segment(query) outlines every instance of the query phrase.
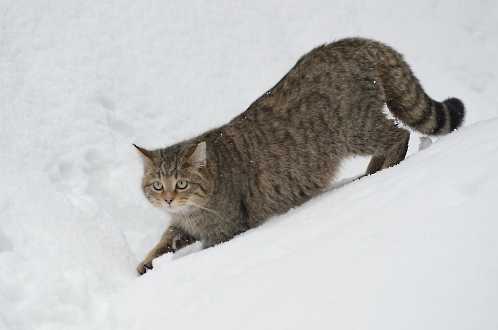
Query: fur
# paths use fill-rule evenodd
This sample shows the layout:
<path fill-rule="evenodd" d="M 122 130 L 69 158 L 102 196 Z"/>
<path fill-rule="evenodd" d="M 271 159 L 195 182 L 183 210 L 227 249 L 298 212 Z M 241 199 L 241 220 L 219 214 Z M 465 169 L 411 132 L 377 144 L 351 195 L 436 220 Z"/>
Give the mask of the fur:
<path fill-rule="evenodd" d="M 257 226 L 272 216 L 281 214 L 305 202 L 328 187 L 335 176 L 342 160 L 353 155 L 373 156 L 366 173 L 370 174 L 397 164 L 405 158 L 410 133 L 383 114 L 385 104 L 395 117 L 407 125 L 425 134 L 434 135 L 447 134 L 461 125 L 464 117 L 464 105 L 459 99 L 451 98 L 443 102 L 437 102 L 429 97 L 400 54 L 384 44 L 367 39 L 349 38 L 318 47 L 302 57 L 290 71 L 272 88 L 250 105 L 248 109 L 226 124 L 194 138 L 165 148 L 150 151 L 138 148 L 144 157 L 145 169 L 143 188 L 145 195 L 152 204 L 170 210 L 174 232 L 183 234 L 187 243 L 198 239 L 207 247 L 223 242 L 248 229 Z M 189 183 L 188 189 L 176 189 L 179 181 Z M 164 190 L 160 191 L 153 190 L 153 183 L 159 181 Z M 161 246 L 172 246 L 172 242 L 165 240 Z M 172 196 L 172 204 L 164 201 Z"/>

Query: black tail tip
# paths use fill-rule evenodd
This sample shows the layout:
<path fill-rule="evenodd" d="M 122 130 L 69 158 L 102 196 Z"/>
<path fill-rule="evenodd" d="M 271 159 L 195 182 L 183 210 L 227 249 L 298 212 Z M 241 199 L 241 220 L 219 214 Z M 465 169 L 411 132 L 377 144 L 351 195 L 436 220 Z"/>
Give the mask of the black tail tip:
<path fill-rule="evenodd" d="M 463 103 L 460 99 L 456 98 L 449 98 L 444 101 L 443 102 L 449 111 L 450 117 L 450 130 L 452 131 L 458 128 L 462 125 L 465 115 L 465 107 Z"/>

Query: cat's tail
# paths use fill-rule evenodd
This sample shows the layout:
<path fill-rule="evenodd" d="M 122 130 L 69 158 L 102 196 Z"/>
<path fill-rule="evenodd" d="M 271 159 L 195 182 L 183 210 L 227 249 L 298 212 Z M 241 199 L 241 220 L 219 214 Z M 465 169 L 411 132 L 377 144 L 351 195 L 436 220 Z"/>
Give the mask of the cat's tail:
<path fill-rule="evenodd" d="M 378 67 L 382 82 L 386 99 L 386 104 L 393 115 L 409 126 L 425 134 L 432 135 L 441 135 L 449 133 L 462 125 L 465 115 L 465 110 L 463 102 L 457 98 L 449 98 L 441 102 L 435 101 L 425 93 L 420 83 L 400 54 L 388 46 L 383 45 L 377 54 L 381 54 Z"/>
<path fill-rule="evenodd" d="M 401 102 L 391 100 L 387 105 L 391 112 L 404 123 L 422 133 L 430 135 L 442 135 L 447 134 L 460 127 L 463 122 L 465 114 L 465 110 L 463 102 L 457 98 L 449 98 L 441 102 L 436 101 L 424 94 L 420 103 L 407 107 L 403 107 Z"/>

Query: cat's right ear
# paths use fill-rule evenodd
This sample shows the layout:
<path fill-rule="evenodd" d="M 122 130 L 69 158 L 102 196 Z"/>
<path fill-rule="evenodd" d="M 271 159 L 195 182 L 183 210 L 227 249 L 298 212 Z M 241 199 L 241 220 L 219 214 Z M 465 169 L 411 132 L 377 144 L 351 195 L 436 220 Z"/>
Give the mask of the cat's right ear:
<path fill-rule="evenodd" d="M 153 159 L 153 152 L 144 148 L 138 146 L 134 144 L 133 145 L 138 151 L 144 161 L 144 163 L 148 163 L 148 164 L 152 163 Z"/>

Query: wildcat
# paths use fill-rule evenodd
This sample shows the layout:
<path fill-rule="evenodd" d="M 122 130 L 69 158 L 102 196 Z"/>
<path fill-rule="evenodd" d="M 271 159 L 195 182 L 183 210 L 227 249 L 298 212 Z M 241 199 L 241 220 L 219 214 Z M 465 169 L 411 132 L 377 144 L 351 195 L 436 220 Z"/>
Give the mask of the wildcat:
<path fill-rule="evenodd" d="M 168 252 L 173 252 L 197 240 L 206 248 L 228 240 L 236 235 L 260 224 L 273 215 L 281 214 L 313 197 L 325 189 L 334 178 L 341 160 L 352 155 L 372 155 L 366 174 L 372 174 L 382 169 L 398 164 L 406 155 L 410 131 L 400 127 L 382 112 L 385 104 L 395 117 L 407 125 L 427 135 L 440 135 L 447 134 L 461 125 L 464 117 L 464 105 L 459 99 L 451 98 L 439 103 L 429 97 L 400 54 L 388 46 L 372 40 L 357 38 L 348 38 L 317 47 L 299 59 L 293 68 L 272 88 L 250 105 L 248 109 L 225 125 L 183 142 L 161 149 L 149 150 L 136 146 L 144 160 L 143 192 L 153 206 L 166 209 L 171 215 L 171 224 L 159 242 L 136 269 L 140 275 L 152 267 L 152 259 Z"/>

